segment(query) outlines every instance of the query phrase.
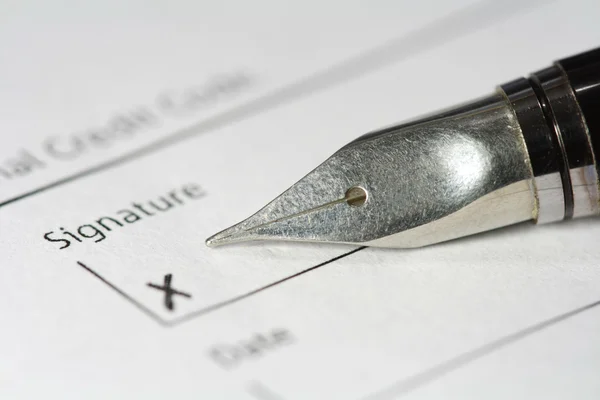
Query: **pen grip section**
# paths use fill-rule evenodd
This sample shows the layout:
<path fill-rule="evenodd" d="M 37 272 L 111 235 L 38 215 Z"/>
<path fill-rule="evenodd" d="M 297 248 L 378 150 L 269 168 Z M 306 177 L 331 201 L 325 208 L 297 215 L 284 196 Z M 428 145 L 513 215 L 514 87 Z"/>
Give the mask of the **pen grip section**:
<path fill-rule="evenodd" d="M 600 159 L 600 47 L 592 50 L 560 60 L 555 64 L 563 70 L 572 88 L 584 118 L 591 141 L 597 167 Z"/>
<path fill-rule="evenodd" d="M 588 53 L 561 61 L 555 65 L 533 73 L 527 79 L 521 78 L 506 84 L 501 87 L 513 107 L 522 131 L 528 152 L 533 172 L 538 204 L 536 222 L 542 223 L 599 214 L 599 179 L 598 160 L 600 156 L 600 125 L 599 104 L 600 92 L 600 49 Z"/>

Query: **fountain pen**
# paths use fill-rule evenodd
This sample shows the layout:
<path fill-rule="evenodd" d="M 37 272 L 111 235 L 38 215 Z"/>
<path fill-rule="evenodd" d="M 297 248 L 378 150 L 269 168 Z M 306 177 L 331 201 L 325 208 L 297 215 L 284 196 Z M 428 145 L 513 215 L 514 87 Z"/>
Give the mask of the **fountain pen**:
<path fill-rule="evenodd" d="M 416 120 L 369 133 L 344 146 L 306 176 L 249 218 L 207 239 L 206 244 L 212 246 L 251 240 L 281 240 L 357 244 L 365 246 L 404 248 L 420 247 L 531 220 L 539 224 L 599 214 L 600 102 L 600 48 L 557 61 L 549 67 L 499 86 L 493 94 Z"/>

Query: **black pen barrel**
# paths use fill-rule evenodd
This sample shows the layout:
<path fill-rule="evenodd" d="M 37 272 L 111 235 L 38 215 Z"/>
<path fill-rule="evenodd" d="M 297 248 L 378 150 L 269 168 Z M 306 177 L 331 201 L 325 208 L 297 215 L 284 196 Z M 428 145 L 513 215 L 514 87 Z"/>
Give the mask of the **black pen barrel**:
<path fill-rule="evenodd" d="M 578 103 L 583 115 L 591 140 L 596 160 L 600 160 L 600 47 L 592 50 L 560 60 L 556 64 L 564 71 L 573 90 Z"/>
<path fill-rule="evenodd" d="M 599 214 L 599 203 L 600 117 L 600 48 L 556 62 L 551 66 L 531 74 L 528 78 L 520 78 L 501 86 L 512 105 L 520 125 L 529 155 L 533 173 L 537 197 L 537 222 L 544 223 Z"/>

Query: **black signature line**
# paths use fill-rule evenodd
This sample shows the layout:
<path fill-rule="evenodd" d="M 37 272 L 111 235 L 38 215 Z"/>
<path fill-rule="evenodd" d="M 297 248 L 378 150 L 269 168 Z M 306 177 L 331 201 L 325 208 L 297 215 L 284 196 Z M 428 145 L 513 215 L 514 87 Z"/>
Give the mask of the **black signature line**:
<path fill-rule="evenodd" d="M 163 326 L 170 327 L 192 319 L 199 316 L 207 314 L 233 304 L 276 286 L 322 267 L 351 255 L 366 248 L 367 247 L 359 247 L 304 270 L 237 296 L 228 299 L 202 308 L 173 320 L 165 320 L 112 283 L 81 261 L 76 263 L 108 286 L 117 293 L 144 313 L 149 316 Z"/>

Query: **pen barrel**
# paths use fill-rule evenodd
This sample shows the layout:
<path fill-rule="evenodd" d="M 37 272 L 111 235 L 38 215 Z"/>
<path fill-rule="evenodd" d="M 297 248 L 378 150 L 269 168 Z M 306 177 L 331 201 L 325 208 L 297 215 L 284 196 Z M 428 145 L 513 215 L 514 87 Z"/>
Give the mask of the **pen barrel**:
<path fill-rule="evenodd" d="M 537 205 L 535 215 L 537 223 L 544 223 L 598 214 L 600 210 L 599 203 L 599 173 L 597 160 L 600 156 L 600 117 L 599 113 L 600 81 L 600 49 L 559 61 L 552 66 L 531 74 L 528 78 L 520 78 L 501 86 L 501 90 L 505 93 L 513 108 L 521 128 L 529 156 L 534 179 Z"/>
<path fill-rule="evenodd" d="M 563 72 L 566 76 L 574 93 L 584 119 L 591 142 L 592 147 L 597 166 L 600 158 L 600 47 L 574 56 L 557 61 L 556 64 Z"/>

